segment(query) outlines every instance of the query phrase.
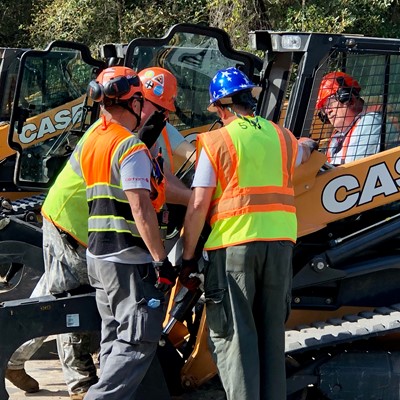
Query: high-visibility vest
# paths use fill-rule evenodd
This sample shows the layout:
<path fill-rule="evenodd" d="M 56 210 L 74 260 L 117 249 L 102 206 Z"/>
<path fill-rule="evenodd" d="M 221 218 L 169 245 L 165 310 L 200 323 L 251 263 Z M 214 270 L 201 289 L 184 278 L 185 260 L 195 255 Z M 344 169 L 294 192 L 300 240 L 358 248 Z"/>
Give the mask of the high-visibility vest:
<path fill-rule="evenodd" d="M 353 124 L 342 140 L 342 142 L 341 149 L 338 151 L 342 151 L 340 164 L 344 164 L 347 154 L 351 137 L 353 133 L 357 126 L 357 124 L 361 116 L 359 114 L 353 122 Z M 328 163 L 332 163 L 335 157 L 335 154 L 332 154 L 332 143 L 333 137 L 331 137 L 328 143 L 327 153 L 326 154 Z"/>
<path fill-rule="evenodd" d="M 297 140 L 290 132 L 265 119 L 258 117 L 261 129 L 240 118 L 236 119 L 224 128 L 198 135 L 198 153 L 204 148 L 217 175 L 217 185 L 212 198 L 208 217 L 212 229 L 205 246 L 206 251 L 254 241 L 265 241 L 288 240 L 295 242 L 297 235 L 297 224 L 294 201 L 294 190 L 292 180 L 298 149 Z"/>
<path fill-rule="evenodd" d="M 80 162 L 77 160 L 78 150 L 89 133 L 101 123 L 99 119 L 85 134 L 78 143 L 75 150 L 50 189 L 42 206 L 41 210 L 43 217 L 50 221 L 60 229 L 73 237 L 81 244 L 86 247 L 88 242 L 88 224 L 89 210 L 86 197 L 86 187 L 79 168 L 75 166 Z"/>
<path fill-rule="evenodd" d="M 118 124 L 111 122 L 106 127 L 97 125 L 86 138 L 81 147 L 77 148 L 78 155 L 76 159 L 80 163 L 74 167 L 79 167 L 86 184 L 86 192 L 89 210 L 88 230 L 89 234 L 88 249 L 94 255 L 103 255 L 116 253 L 134 246 L 147 247 L 141 238 L 131 212 L 130 205 L 121 184 L 120 167 L 123 161 L 128 157 L 138 151 L 145 151 L 151 160 L 150 153 L 145 145 L 127 129 Z M 160 230 L 161 236 L 165 237 L 166 227 L 162 226 Z M 165 198 L 161 201 L 165 203 Z"/>
<path fill-rule="evenodd" d="M 167 152 L 168 162 L 169 168 L 172 173 L 174 172 L 174 165 L 173 154 L 169 138 L 168 133 L 168 126 L 171 126 L 168 124 L 166 124 L 161 133 L 162 136 L 164 141 Z M 164 157 L 165 159 L 165 155 L 163 155 Z"/>
<path fill-rule="evenodd" d="M 340 160 L 340 164 L 345 164 L 351 138 L 360 121 L 360 119 L 366 115 L 371 113 L 375 113 L 381 115 L 382 105 L 370 105 L 365 107 L 364 107 L 363 111 L 355 117 L 350 128 L 342 140 L 341 149 L 337 152 L 341 152 Z M 327 155 L 327 161 L 332 164 L 334 160 L 337 156 L 332 153 L 333 148 L 332 144 L 333 136 L 329 139 L 326 155 Z M 397 129 L 394 129 L 393 132 L 389 131 L 387 133 L 388 144 L 387 142 L 388 149 L 390 146 L 394 147 L 392 142 L 393 140 L 393 136 L 398 137 L 397 133 Z M 396 121 L 393 121 L 393 117 L 389 117 L 390 122 L 387 126 L 390 127 L 390 123 L 391 123 Z M 358 156 L 367 156 L 372 154 L 362 154 Z M 369 128 L 366 125 L 365 128 Z M 379 148 L 376 149 L 379 151 Z M 379 142 L 380 144 L 380 137 Z"/>
<path fill-rule="evenodd" d="M 70 235 L 82 245 L 87 247 L 88 241 L 88 226 L 89 210 L 86 195 L 86 187 L 85 182 L 81 174 L 79 163 L 79 155 L 81 146 L 85 139 L 93 129 L 102 123 L 101 118 L 93 124 L 77 144 L 75 150 L 66 164 L 57 177 L 54 183 L 50 189 L 42 206 L 41 210 L 43 217 L 50 221 L 62 231 Z M 155 189 L 157 193 L 157 197 L 152 202 L 155 209 L 158 213 L 165 200 L 165 177 L 160 185 L 154 185 L 156 179 L 151 179 L 152 185 Z"/>

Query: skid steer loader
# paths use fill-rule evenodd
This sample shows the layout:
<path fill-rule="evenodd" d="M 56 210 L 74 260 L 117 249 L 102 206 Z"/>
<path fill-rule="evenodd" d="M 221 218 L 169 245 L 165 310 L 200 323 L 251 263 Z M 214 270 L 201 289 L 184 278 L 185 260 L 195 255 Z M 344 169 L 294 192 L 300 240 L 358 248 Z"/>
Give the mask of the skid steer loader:
<path fill-rule="evenodd" d="M 86 83 L 93 75 L 96 68 L 103 67 L 104 63 L 99 60 L 92 59 L 87 48 L 73 43 L 64 49 L 64 42 L 57 41 L 51 45 L 54 50 L 44 59 L 35 58 L 28 62 L 22 61 L 23 66 L 20 70 L 21 61 L 28 50 L 32 54 L 33 50 L 25 49 L 0 48 L 0 183 L 1 187 L 0 208 L 1 221 L 0 238 L 0 301 L 28 297 L 43 272 L 40 221 L 40 208 L 46 189 L 75 144 L 90 122 L 91 106 L 85 103 Z M 12 109 L 16 118 L 14 135 L 8 138 Z M 23 183 L 26 178 L 36 181 L 32 188 Z M 65 136 L 68 131 L 68 139 L 60 149 L 59 142 Z M 43 164 L 40 169 L 35 166 L 35 161 Z M 20 169 L 22 173 L 14 176 L 15 169 Z M 22 77 L 18 81 L 19 70 Z M 13 99 L 17 93 L 18 100 Z"/>
<path fill-rule="evenodd" d="M 287 322 L 286 343 L 288 396 L 292 399 L 400 399 L 400 335 L 400 255 L 399 251 L 400 217 L 399 207 L 400 159 L 398 113 L 400 109 L 400 40 L 335 34 L 258 31 L 250 32 L 250 42 L 256 54 L 234 51 L 226 33 L 218 29 L 180 23 L 171 28 L 162 39 L 135 39 L 123 48 L 123 64 L 137 70 L 156 65 L 169 69 L 178 79 L 177 111 L 170 120 L 190 140 L 194 140 L 196 133 L 216 127 L 215 116 L 207 112 L 209 82 L 218 69 L 233 66 L 240 68 L 263 88 L 257 106 L 258 114 L 286 126 L 298 137 L 311 137 L 319 142 L 319 149 L 308 162 L 297 169 L 295 179 L 296 203 L 299 227 L 293 262 L 292 312 Z M 341 71 L 352 75 L 360 84 L 362 97 L 367 104 L 375 107 L 381 118 L 379 145 L 376 154 L 367 154 L 358 160 L 337 166 L 327 163 L 326 150 L 333 127 L 319 118 L 316 105 L 319 88 L 324 75 L 333 71 Z M 165 325 L 163 344 L 168 343 L 168 357 L 179 360 L 165 372 L 172 389 L 199 387 L 217 373 L 207 346 L 207 324 L 201 292 L 190 297 L 177 285 L 172 293 Z M 81 326 L 67 326 L 69 314 L 78 315 L 85 309 L 93 309 L 93 294 L 51 297 L 1 303 L 0 312 L 0 331 L 2 349 L 0 367 L 4 369 L 8 358 L 19 344 L 31 337 L 83 329 L 97 329 L 98 315 L 93 315 L 92 325 L 86 318 Z M 55 139 L 56 147 L 43 141 L 32 149 L 18 143 L 27 122 L 17 106 L 11 114 L 9 145 L 17 153 L 13 183 L 22 190 L 43 190 L 50 184 L 57 169 L 59 158 L 55 149 L 65 151 L 71 141 L 69 130 Z M 25 52 L 21 59 L 14 100 L 18 104 L 27 64 L 42 63 L 60 49 L 50 46 L 45 52 Z M 72 49 L 83 64 L 69 72 L 74 80 L 84 70 L 95 74 L 100 66 L 91 59 L 80 56 L 84 50 L 76 45 Z M 179 171 L 179 176 L 190 186 L 193 169 L 191 165 Z M 57 315 L 50 327 L 47 323 L 52 312 Z M 62 51 L 71 51 L 66 42 Z M 115 55 L 121 47 L 114 45 Z M 177 261 L 180 251 L 175 248 Z M 3 379 L 0 373 L 0 392 Z M 106 47 L 113 52 L 113 44 Z"/>

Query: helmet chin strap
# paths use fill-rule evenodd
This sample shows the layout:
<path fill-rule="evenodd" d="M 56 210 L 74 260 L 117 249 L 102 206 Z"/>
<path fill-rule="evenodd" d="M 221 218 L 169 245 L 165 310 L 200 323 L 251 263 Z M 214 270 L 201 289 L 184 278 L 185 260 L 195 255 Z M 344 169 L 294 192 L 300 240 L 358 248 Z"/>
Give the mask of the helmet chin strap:
<path fill-rule="evenodd" d="M 120 106 L 132 114 L 136 119 L 136 124 L 134 128 L 133 127 L 132 132 L 135 131 L 140 124 L 141 122 L 141 111 L 140 114 L 138 114 L 126 103 L 118 103 L 119 107 Z"/>

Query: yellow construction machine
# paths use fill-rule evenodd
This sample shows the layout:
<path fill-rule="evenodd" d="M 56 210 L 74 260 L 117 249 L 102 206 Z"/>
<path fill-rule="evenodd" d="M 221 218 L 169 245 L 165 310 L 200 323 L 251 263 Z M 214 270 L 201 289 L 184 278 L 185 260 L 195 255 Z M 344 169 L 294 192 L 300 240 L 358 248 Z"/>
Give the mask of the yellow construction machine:
<path fill-rule="evenodd" d="M 0 48 L 0 183 L 1 187 L 0 210 L 2 225 L 0 232 L 0 297 L 2 301 L 28 297 L 43 272 L 43 265 L 41 252 L 40 208 L 46 191 L 66 159 L 72 151 L 77 141 L 95 117 L 97 110 L 87 103 L 86 94 L 87 82 L 96 74 L 98 69 L 104 68 L 104 62 L 92 58 L 87 47 L 77 43 L 53 41 L 46 51 L 38 51 L 47 55 L 43 57 L 35 57 L 35 50 L 25 49 Z M 31 188 L 29 181 L 35 182 Z"/>
<path fill-rule="evenodd" d="M 197 133 L 218 126 L 215 116 L 207 112 L 209 82 L 218 69 L 233 66 L 240 68 L 262 88 L 257 107 L 257 114 L 284 125 L 298 137 L 313 137 L 320 145 L 308 162 L 297 169 L 295 179 L 296 203 L 299 227 L 293 262 L 292 312 L 287 322 L 286 342 L 288 395 L 290 399 L 400 399 L 399 337 L 400 327 L 400 158 L 398 114 L 400 110 L 400 40 L 335 34 L 257 31 L 249 34 L 254 53 L 233 50 L 226 32 L 218 29 L 190 24 L 174 25 L 163 38 L 138 38 L 123 46 L 108 44 L 102 48 L 108 59 L 117 58 L 120 63 L 138 70 L 151 66 L 160 66 L 169 70 L 177 77 L 179 88 L 175 113 L 170 120 L 191 142 Z M 83 46 L 65 42 L 50 46 L 44 51 L 25 51 L 21 57 L 7 140 L 13 158 L 13 183 L 19 192 L 44 191 L 51 183 L 80 133 L 90 121 L 93 107 L 83 101 L 85 85 L 102 67 L 102 63 L 91 58 Z M 362 97 L 366 104 L 374 105 L 381 119 L 378 151 L 338 167 L 327 163 L 326 144 L 333 131 L 331 125 L 320 119 L 316 107 L 317 95 L 323 76 L 332 71 L 347 72 L 360 82 Z M 178 284 L 171 295 L 163 337 L 160 343 L 160 359 L 165 353 L 168 366 L 164 371 L 171 391 L 177 392 L 199 387 L 218 373 L 207 346 L 207 323 L 202 292 L 187 294 Z M 28 94 L 28 106 L 21 106 L 24 82 L 32 89 L 40 69 L 42 85 L 53 76 L 50 68 L 34 68 L 61 53 L 74 54 L 64 76 L 69 83 L 79 82 L 80 90 L 65 94 L 65 103 L 58 103 L 54 109 L 55 122 L 32 123 L 26 116 L 44 101 L 37 92 Z M 27 318 L 17 323 L 37 327 L 30 335 L 40 336 L 49 332 L 45 324 L 37 325 L 53 310 L 61 313 L 70 304 L 78 304 L 75 313 L 83 312 L 83 305 L 94 303 L 91 293 L 80 297 L 48 298 L 37 302 L 6 302 L 0 309 L 0 325 L 7 323 L 13 334 L 9 314 L 30 307 L 35 310 L 36 326 Z M 0 242 L 0 253 L 7 262 L 16 262 L 31 270 L 36 258 L 18 257 Z M 74 120 L 72 111 L 65 112 L 65 104 L 71 111 L 76 104 L 83 104 L 83 118 L 79 118 L 79 130 L 73 123 L 63 126 L 63 121 Z M 184 166 L 176 173 L 189 186 L 193 175 L 193 166 Z M 179 235 L 171 236 L 175 260 L 179 263 Z M 61 321 L 50 333 L 68 331 Z M 20 343 L 30 336 L 26 333 L 15 344 Z M 182 221 L 177 221 L 174 232 L 178 232 Z M 59 124 L 63 129 L 60 135 L 55 130 Z M 94 325 L 98 323 L 98 315 L 93 315 Z M 5 234 L 0 240 L 8 242 Z"/>

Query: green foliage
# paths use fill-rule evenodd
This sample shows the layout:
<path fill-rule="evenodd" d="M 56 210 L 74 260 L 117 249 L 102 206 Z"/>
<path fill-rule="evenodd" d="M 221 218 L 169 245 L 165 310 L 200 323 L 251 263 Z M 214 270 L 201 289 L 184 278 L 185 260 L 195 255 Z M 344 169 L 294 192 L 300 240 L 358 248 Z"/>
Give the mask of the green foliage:
<path fill-rule="evenodd" d="M 55 38 L 83 42 L 95 50 L 99 44 L 110 43 L 127 43 L 137 37 L 163 36 L 172 24 L 184 22 L 207 24 L 224 29 L 229 33 L 234 47 L 246 50 L 248 42 L 248 31 L 259 29 L 345 33 L 352 33 L 382 37 L 400 37 L 400 13 L 399 0 L 210 0 L 1 0 L 0 5 L 0 46 L 42 48 Z"/>
<path fill-rule="evenodd" d="M 93 49 L 97 49 L 99 44 L 110 43 L 127 43 L 136 37 L 163 35 L 170 26 L 179 22 L 186 21 L 194 23 L 206 22 L 206 15 L 204 11 L 204 0 L 194 0 L 190 2 L 186 0 L 167 0 L 163 2 L 151 1 L 105 0 L 55 0 L 49 2 L 45 8 L 37 7 L 30 30 L 33 46 L 42 47 L 55 38 L 78 41 L 84 43 Z"/>
<path fill-rule="evenodd" d="M 32 1 L 1 0 L 0 3 L 0 47 L 26 47 L 29 43 L 29 35 L 26 28 L 29 26 L 31 15 L 30 10 Z"/>
<path fill-rule="evenodd" d="M 212 24 L 226 30 L 230 35 L 235 47 L 245 49 L 247 44 L 247 32 L 251 30 L 262 29 L 317 32 L 362 34 L 366 36 L 389 37 L 400 37 L 400 9 L 398 0 L 262 0 L 212 0 L 209 5 L 210 20 Z"/>
<path fill-rule="evenodd" d="M 398 37 L 400 32 L 399 21 L 399 13 L 398 0 L 334 0 L 329 2 L 321 0 L 304 0 L 301 2 L 290 2 L 287 7 L 286 18 L 277 21 L 273 29 L 338 33 L 346 33 L 361 34 L 365 36 L 390 37 Z"/>

